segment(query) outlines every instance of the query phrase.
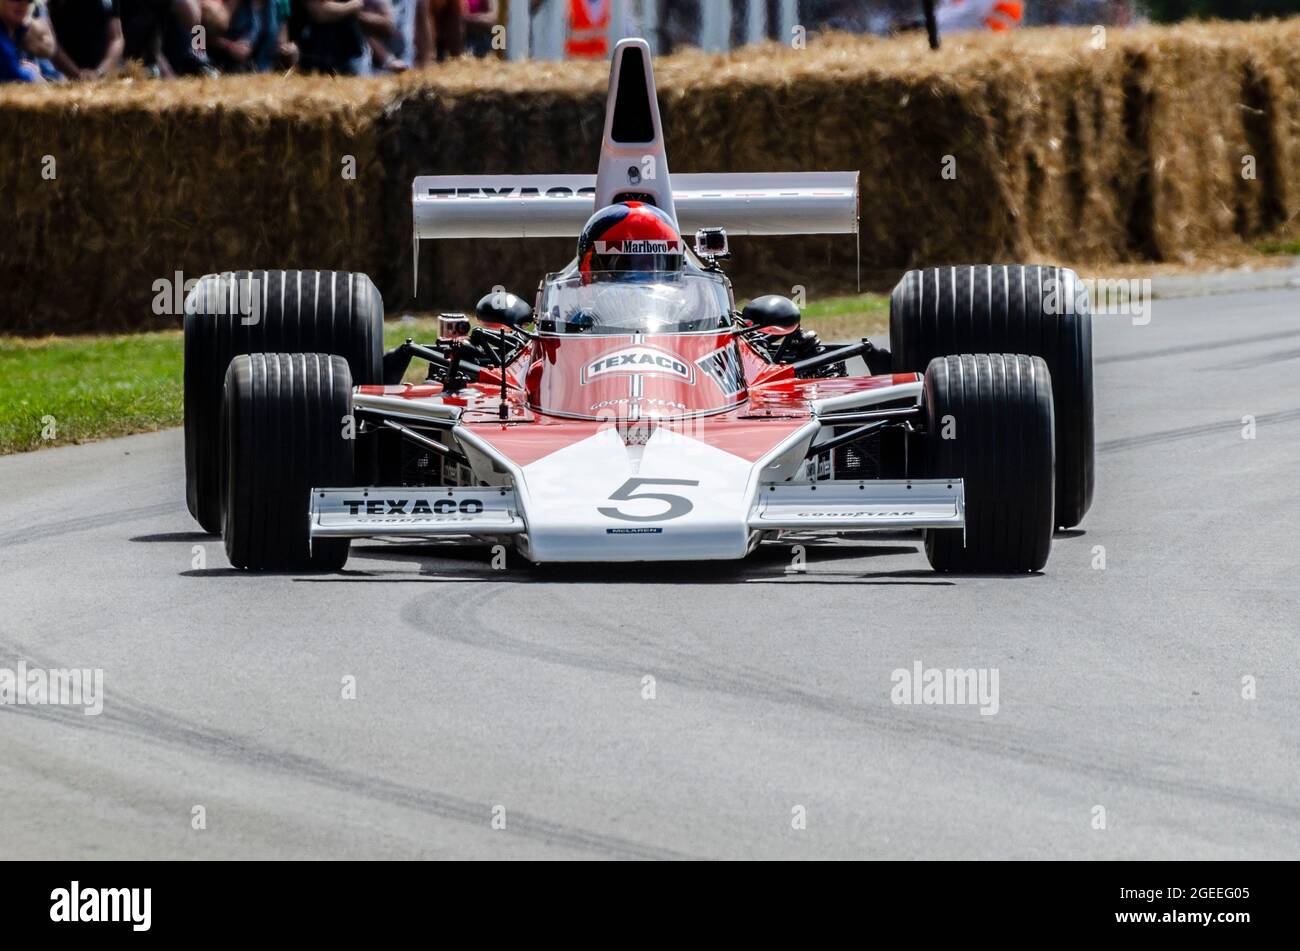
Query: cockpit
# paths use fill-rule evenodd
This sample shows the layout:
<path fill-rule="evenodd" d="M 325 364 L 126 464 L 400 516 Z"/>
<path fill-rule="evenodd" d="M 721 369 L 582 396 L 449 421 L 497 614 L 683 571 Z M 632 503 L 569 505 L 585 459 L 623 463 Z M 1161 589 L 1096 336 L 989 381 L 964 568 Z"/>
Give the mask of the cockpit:
<path fill-rule="evenodd" d="M 729 284 L 722 275 L 689 268 L 676 271 L 597 271 L 583 275 L 574 270 L 548 275 L 543 286 L 538 313 L 538 330 L 545 334 L 627 335 L 638 334 L 653 335 L 716 332 L 731 327 L 733 302 Z"/>

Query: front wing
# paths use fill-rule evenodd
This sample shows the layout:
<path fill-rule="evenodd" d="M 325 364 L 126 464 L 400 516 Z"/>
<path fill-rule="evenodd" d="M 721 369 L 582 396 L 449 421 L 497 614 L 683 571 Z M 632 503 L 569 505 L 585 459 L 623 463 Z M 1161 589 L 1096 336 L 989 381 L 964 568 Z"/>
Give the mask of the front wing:
<path fill-rule="evenodd" d="M 522 548 L 534 561 L 561 562 L 706 560 L 744 557 L 762 537 L 784 532 L 894 531 L 916 529 L 965 529 L 964 487 L 961 480 L 762 482 L 737 510 L 746 514 L 737 519 L 724 512 L 702 512 L 692 522 L 655 521 L 652 514 L 635 523 L 613 522 L 602 516 L 603 506 L 587 514 L 572 506 L 560 511 L 537 511 L 530 528 L 529 504 L 514 487 L 452 488 L 342 488 L 313 490 L 310 510 L 311 538 L 403 538 L 417 540 L 452 536 L 495 539 L 517 536 Z M 673 494 L 646 496 L 668 501 L 665 514 L 671 514 Z"/>

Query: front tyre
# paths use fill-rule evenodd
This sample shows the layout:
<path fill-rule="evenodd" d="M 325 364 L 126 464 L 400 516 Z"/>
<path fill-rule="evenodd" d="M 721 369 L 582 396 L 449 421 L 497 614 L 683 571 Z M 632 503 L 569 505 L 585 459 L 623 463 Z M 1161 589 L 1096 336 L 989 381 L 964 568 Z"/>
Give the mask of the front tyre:
<path fill-rule="evenodd" d="M 352 380 L 347 361 L 339 356 L 316 354 L 264 354 L 240 355 L 231 362 L 225 379 L 222 418 L 225 467 L 222 482 L 222 527 L 228 559 L 233 567 L 258 571 L 339 570 L 346 563 L 350 542 L 345 539 L 320 540 L 312 544 L 309 535 L 310 491 L 315 487 L 341 487 L 353 484 L 355 440 L 351 438 Z"/>
<path fill-rule="evenodd" d="M 939 572 L 986 573 L 1021 573 L 1042 570 L 1049 556 L 1054 526 L 1054 431 L 1052 383 L 1045 361 L 1035 356 L 983 354 L 941 357 L 930 362 L 924 381 L 927 477 L 964 479 L 966 530 L 926 530 L 925 550 L 932 567 Z"/>

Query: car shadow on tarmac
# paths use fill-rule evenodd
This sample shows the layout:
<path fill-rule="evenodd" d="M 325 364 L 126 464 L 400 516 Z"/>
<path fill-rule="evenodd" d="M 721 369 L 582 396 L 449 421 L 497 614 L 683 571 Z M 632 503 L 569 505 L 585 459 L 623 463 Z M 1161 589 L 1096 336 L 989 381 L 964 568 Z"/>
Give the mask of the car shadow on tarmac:
<path fill-rule="evenodd" d="M 303 576 L 299 580 L 318 583 L 355 582 L 373 583 L 448 582 L 530 584 L 667 584 L 679 585 L 741 584 L 882 584 L 953 585 L 928 570 L 867 571 L 826 568 L 838 562 L 917 553 L 916 545 L 862 545 L 804 544 L 800 562 L 794 561 L 794 546 L 785 543 L 763 545 L 745 560 L 659 563 L 596 563 L 537 565 L 521 562 L 517 554 L 504 570 L 491 570 L 492 549 L 483 545 L 438 544 L 366 546 L 354 549 L 351 569 L 330 576 Z M 358 567 L 369 556 L 387 561 L 413 561 L 419 565 L 419 576 L 389 569 Z"/>
<path fill-rule="evenodd" d="M 576 584 L 662 584 L 685 585 L 738 584 L 834 584 L 952 586 L 963 579 L 995 578 L 1009 580 L 1041 578 L 1044 573 L 940 575 L 927 568 L 875 570 L 836 566 L 843 563 L 883 557 L 916 555 L 920 550 L 920 532 L 849 534 L 835 540 L 795 537 L 764 543 L 744 560 L 653 563 L 586 563 L 535 565 L 508 551 L 504 569 L 490 567 L 500 553 L 489 545 L 461 540 L 415 543 L 371 542 L 353 545 L 349 567 L 337 572 L 261 572 L 258 577 L 281 577 L 304 583 L 357 583 L 380 584 L 445 583 Z M 253 577 L 252 573 L 225 567 L 181 571 L 179 576 L 208 578 Z M 185 542 L 216 539 L 199 533 L 176 533 L 137 537 L 132 541 Z M 366 562 L 411 562 L 411 570 L 366 566 Z M 1057 539 L 1075 538 L 1086 534 L 1080 530 L 1057 532 Z"/>
<path fill-rule="evenodd" d="M 200 531 L 189 531 L 187 532 L 179 532 L 148 534 L 131 537 L 129 541 L 137 543 L 181 543 L 220 542 L 220 536 L 211 535 Z"/>

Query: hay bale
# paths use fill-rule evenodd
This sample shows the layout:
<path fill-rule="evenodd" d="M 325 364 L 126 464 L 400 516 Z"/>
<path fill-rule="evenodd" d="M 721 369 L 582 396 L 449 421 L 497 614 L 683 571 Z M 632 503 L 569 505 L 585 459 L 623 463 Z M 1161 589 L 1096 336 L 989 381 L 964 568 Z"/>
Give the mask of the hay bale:
<path fill-rule="evenodd" d="M 815 297 L 854 289 L 858 263 L 890 284 L 901 268 L 923 264 L 1056 258 L 1081 263 L 1192 261 L 1294 225 L 1299 86 L 1296 70 L 1300 20 L 1277 24 L 1213 24 L 1110 32 L 1100 49 L 1091 30 L 1034 30 L 1007 36 L 974 35 L 951 39 L 935 57 L 917 36 L 888 41 L 829 35 L 802 52 L 773 44 L 724 56 L 687 52 L 659 64 L 660 93 L 674 171 L 859 170 L 863 184 L 861 252 L 842 238 L 739 239 L 731 272 L 744 291 L 781 290 L 800 284 Z M 528 72 L 504 74 L 498 85 L 513 128 L 559 128 L 512 170 L 590 171 L 603 102 L 603 72 L 584 67 L 577 93 L 542 101 L 527 96 Z M 461 301 L 487 290 L 491 277 L 524 292 L 570 252 L 565 242 L 492 242 L 469 248 L 430 242 L 421 284 Z M 404 129 L 426 125 L 422 112 L 478 107 L 456 97 L 465 75 L 448 82 L 432 73 L 417 80 L 400 121 Z M 465 155 L 441 171 L 492 171 L 491 156 Z M 1239 161 L 1246 152 L 1257 156 L 1257 179 L 1242 180 Z M 956 160 L 957 178 L 948 182 L 939 175 L 946 155 Z M 556 153 L 568 129 L 577 129 L 574 147 Z"/>
<path fill-rule="evenodd" d="M 178 270 L 190 279 L 220 268 L 299 266 L 371 268 L 378 247 L 373 203 L 383 177 L 375 146 L 375 129 L 382 102 L 374 85 L 253 77 L 239 80 L 79 85 L 39 90 L 6 90 L 0 108 L 0 139 L 7 143 L 0 169 L 0 191 L 10 200 L 16 234 L 0 253 L 0 264 L 7 275 L 0 330 L 27 333 L 153 329 L 176 323 L 153 313 L 156 280 L 171 280 Z M 341 163 L 347 154 L 357 158 L 356 180 L 344 180 Z"/>
<path fill-rule="evenodd" d="M 861 250 L 844 238 L 739 239 L 733 275 L 742 295 L 802 285 L 813 298 L 854 289 L 859 265 L 888 285 L 905 266 L 953 262 L 1058 259 L 1084 265 L 1197 260 L 1300 231 L 1300 20 L 1251 24 L 1196 24 L 1111 31 L 1099 50 L 1090 30 L 1024 30 L 1013 34 L 952 37 L 933 55 L 918 35 L 889 41 L 825 34 L 802 51 L 772 44 L 721 56 L 689 51 L 659 62 L 664 123 L 674 172 L 856 169 L 863 175 Z M 39 333 L 156 327 L 154 281 L 240 267 L 331 267 L 368 271 L 383 289 L 389 308 L 467 307 L 498 283 L 528 294 L 544 272 L 562 266 L 572 253 L 572 241 L 429 242 L 423 250 L 420 301 L 411 301 L 410 185 L 418 173 L 589 173 L 596 164 L 607 71 L 602 63 L 495 63 L 467 60 L 405 77 L 368 80 L 265 76 L 167 82 L 132 81 L 40 89 L 0 88 L 0 191 L 9 201 L 15 235 L 0 248 L 0 332 Z M 57 161 L 57 179 L 40 176 L 47 154 Z M 356 180 L 341 175 L 345 155 L 356 157 Z M 1253 156 L 1255 178 L 1241 176 L 1246 155 Z M 950 155 L 957 178 L 940 175 Z"/>

